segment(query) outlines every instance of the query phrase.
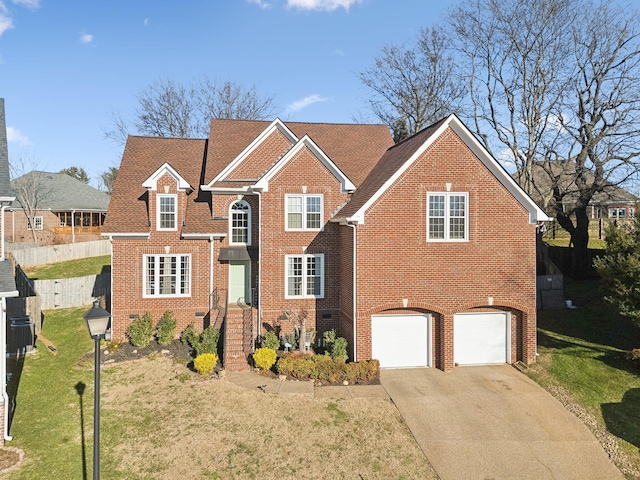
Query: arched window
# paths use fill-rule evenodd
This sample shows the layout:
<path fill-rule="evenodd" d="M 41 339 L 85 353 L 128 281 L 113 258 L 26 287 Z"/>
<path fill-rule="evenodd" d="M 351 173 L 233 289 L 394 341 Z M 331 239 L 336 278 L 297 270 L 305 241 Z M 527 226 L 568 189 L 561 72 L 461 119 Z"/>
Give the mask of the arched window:
<path fill-rule="evenodd" d="M 250 245 L 251 241 L 251 209 L 248 203 L 244 200 L 240 200 L 235 202 L 231 205 L 229 218 L 230 220 L 231 244 L 239 244 Z"/>

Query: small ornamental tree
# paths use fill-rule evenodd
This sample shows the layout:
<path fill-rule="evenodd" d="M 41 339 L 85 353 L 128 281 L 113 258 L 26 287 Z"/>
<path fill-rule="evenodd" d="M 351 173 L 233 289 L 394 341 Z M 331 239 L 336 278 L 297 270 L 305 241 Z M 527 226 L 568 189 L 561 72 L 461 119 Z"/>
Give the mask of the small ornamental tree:
<path fill-rule="evenodd" d="M 607 248 L 604 255 L 594 260 L 594 266 L 601 277 L 601 289 L 604 294 L 604 299 L 610 304 L 622 315 L 631 319 L 636 325 L 640 326 L 640 218 L 637 218 L 633 225 L 621 227 L 610 226 L 607 230 L 606 235 Z"/>

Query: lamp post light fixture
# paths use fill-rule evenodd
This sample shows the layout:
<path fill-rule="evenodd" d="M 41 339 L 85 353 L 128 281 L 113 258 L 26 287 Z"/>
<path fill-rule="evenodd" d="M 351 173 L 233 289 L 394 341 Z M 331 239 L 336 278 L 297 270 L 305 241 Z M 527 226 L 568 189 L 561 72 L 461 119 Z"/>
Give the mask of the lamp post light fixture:
<path fill-rule="evenodd" d="M 94 366 L 94 431 L 93 454 L 93 480 L 99 480 L 100 476 L 100 461 L 99 456 L 100 444 L 100 341 L 105 338 L 109 323 L 110 317 L 110 313 L 101 307 L 97 299 L 93 304 L 92 308 L 85 313 L 83 317 L 85 319 L 90 336 L 95 341 Z"/>

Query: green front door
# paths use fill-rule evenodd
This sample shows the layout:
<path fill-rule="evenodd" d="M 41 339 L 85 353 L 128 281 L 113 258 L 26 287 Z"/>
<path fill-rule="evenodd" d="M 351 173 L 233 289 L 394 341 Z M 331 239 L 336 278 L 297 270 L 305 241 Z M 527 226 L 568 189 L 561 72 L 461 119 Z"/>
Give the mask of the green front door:
<path fill-rule="evenodd" d="M 251 303 L 250 288 L 250 261 L 230 261 L 229 266 L 229 274 L 230 278 L 229 287 L 229 303 L 234 304 L 238 303 L 240 301 L 249 304 Z"/>

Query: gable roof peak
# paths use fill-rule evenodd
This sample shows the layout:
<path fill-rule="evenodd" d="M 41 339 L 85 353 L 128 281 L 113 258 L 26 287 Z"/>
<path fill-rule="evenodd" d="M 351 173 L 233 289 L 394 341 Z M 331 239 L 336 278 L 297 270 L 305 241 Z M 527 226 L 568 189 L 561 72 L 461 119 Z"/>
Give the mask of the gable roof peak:
<path fill-rule="evenodd" d="M 179 191 L 186 190 L 194 190 L 187 180 L 182 177 L 169 163 L 166 162 L 162 165 L 143 182 L 142 186 L 153 191 L 157 190 L 157 183 L 160 178 L 166 174 L 168 174 L 174 178 L 177 183 L 177 187 Z"/>

